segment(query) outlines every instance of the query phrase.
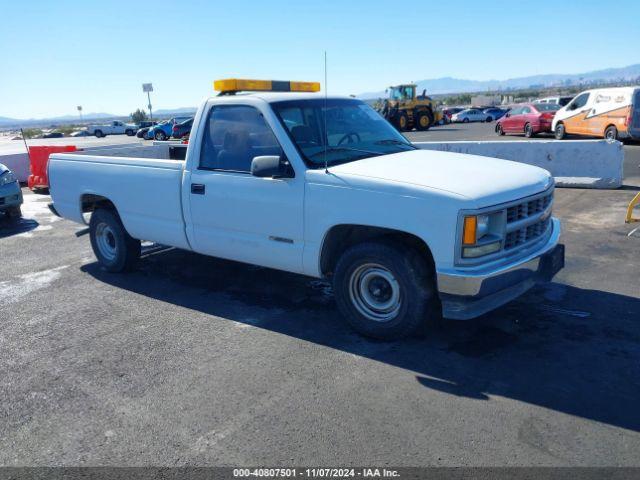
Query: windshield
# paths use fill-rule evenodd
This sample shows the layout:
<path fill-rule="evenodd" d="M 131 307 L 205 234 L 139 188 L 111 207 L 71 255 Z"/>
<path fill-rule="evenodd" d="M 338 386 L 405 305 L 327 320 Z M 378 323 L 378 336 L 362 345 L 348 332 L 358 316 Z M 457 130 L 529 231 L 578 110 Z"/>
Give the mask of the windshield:
<path fill-rule="evenodd" d="M 535 108 L 540 112 L 551 111 L 556 111 L 560 109 L 562 105 L 555 104 L 545 103 L 543 104 L 535 104 Z"/>
<path fill-rule="evenodd" d="M 326 100 L 321 98 L 309 100 L 295 100 L 271 103 L 272 107 L 309 166 L 315 168 L 324 167 L 326 159 L 328 165 L 350 162 L 368 157 L 384 155 L 417 149 L 371 107 L 361 101 L 346 99 L 330 99 Z"/>

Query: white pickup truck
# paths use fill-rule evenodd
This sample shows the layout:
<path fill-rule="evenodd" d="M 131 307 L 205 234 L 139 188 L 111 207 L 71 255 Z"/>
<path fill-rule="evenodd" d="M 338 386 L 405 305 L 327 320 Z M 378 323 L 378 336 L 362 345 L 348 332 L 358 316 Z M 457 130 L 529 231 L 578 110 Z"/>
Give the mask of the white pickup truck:
<path fill-rule="evenodd" d="M 135 135 L 138 129 L 138 126 L 134 124 L 126 124 L 120 121 L 112 121 L 111 123 L 99 125 L 89 125 L 86 129 L 90 135 L 94 135 L 99 138 L 107 135 L 124 134 L 131 136 Z"/>
<path fill-rule="evenodd" d="M 185 160 L 53 153 L 48 166 L 53 212 L 65 218 L 89 225 L 91 244 L 100 263 L 111 272 L 132 269 L 141 253 L 140 239 L 228 259 L 330 280 L 340 312 L 359 333 L 390 340 L 410 334 L 439 317 L 462 319 L 475 318 L 517 297 L 537 283 L 548 281 L 564 266 L 564 246 L 558 243 L 561 223 L 552 216 L 554 180 L 544 169 L 492 158 L 417 149 L 370 107 L 356 98 L 323 97 L 319 93 L 231 92 L 205 100 L 196 114 Z"/>

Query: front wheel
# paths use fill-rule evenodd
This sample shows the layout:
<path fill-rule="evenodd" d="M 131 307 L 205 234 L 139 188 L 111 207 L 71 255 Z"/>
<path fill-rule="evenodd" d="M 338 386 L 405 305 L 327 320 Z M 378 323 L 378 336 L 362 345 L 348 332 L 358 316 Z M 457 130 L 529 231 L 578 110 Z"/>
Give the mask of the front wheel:
<path fill-rule="evenodd" d="M 464 118 L 463 121 L 463 123 L 469 123 L 470 119 L 469 121 L 469 118 Z"/>
<path fill-rule="evenodd" d="M 501 136 L 505 135 L 505 133 L 501 124 L 502 123 L 498 123 L 495 128 L 497 135 Z"/>
<path fill-rule="evenodd" d="M 6 212 L 6 215 L 8 219 L 12 220 L 16 220 L 22 217 L 21 206 L 10 207 Z"/>
<path fill-rule="evenodd" d="M 555 138 L 558 140 L 562 140 L 566 137 L 566 133 L 565 129 L 564 124 L 560 123 L 558 124 L 557 124 L 554 132 Z"/>
<path fill-rule="evenodd" d="M 95 135 L 97 138 L 101 138 L 105 136 L 103 132 L 101 130 L 97 130 L 95 131 Z"/>
<path fill-rule="evenodd" d="M 386 340 L 395 340 L 415 333 L 430 320 L 434 321 L 437 312 L 435 305 L 437 301 L 432 274 L 427 264 L 416 251 L 396 243 L 380 241 L 358 244 L 345 251 L 336 266 L 334 278 L 334 291 L 337 304 L 340 311 L 354 330 L 365 336 Z"/>
<path fill-rule="evenodd" d="M 165 133 L 161 130 L 155 132 L 154 136 L 155 140 L 159 141 L 163 141 L 166 140 L 167 137 Z"/>
<path fill-rule="evenodd" d="M 140 241 L 131 237 L 126 231 L 119 217 L 115 211 L 104 209 L 98 209 L 91 214 L 90 227 L 90 238 L 93 251 L 100 263 L 110 272 L 120 272 L 131 270 L 137 262 L 141 253 L 141 245 Z"/>
<path fill-rule="evenodd" d="M 126 132 L 125 132 L 127 136 L 132 136 L 136 133 L 132 130 L 126 130 Z"/>

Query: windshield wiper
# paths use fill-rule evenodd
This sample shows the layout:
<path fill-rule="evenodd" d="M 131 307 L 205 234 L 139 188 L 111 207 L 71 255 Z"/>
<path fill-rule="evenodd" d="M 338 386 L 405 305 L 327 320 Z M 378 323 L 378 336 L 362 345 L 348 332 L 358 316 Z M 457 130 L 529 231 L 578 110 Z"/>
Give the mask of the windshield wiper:
<path fill-rule="evenodd" d="M 414 149 L 419 149 L 413 145 L 410 144 L 396 139 L 383 139 L 385 140 L 381 140 L 374 142 L 374 144 L 379 145 L 400 145 L 408 147 Z"/>
<path fill-rule="evenodd" d="M 324 155 L 326 153 L 331 153 L 343 151 L 350 151 L 364 153 L 371 155 L 379 156 L 385 153 L 360 149 L 345 147 L 329 147 L 325 150 L 322 150 L 308 156 L 310 158 L 316 157 L 320 155 Z"/>

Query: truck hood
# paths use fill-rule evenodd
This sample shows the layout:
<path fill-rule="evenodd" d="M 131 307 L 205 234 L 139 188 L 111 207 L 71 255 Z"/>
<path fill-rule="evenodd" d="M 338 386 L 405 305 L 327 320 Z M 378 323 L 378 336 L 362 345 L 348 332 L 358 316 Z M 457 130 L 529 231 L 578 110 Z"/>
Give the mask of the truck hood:
<path fill-rule="evenodd" d="M 464 197 L 477 203 L 478 208 L 489 206 L 513 200 L 544 191 L 551 185 L 552 179 L 548 171 L 541 168 L 512 161 L 483 156 L 427 150 L 417 150 L 368 158 L 336 166 L 330 168 L 331 173 L 338 176 L 364 177 L 383 182 L 396 182 L 427 190 L 436 190 Z"/>

